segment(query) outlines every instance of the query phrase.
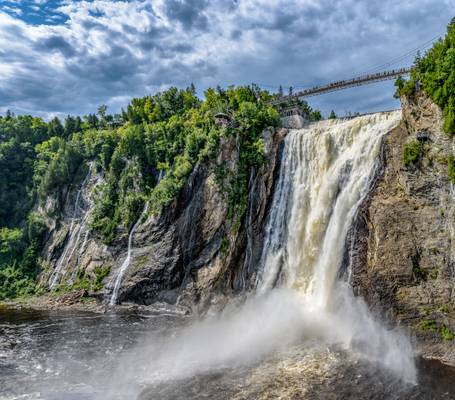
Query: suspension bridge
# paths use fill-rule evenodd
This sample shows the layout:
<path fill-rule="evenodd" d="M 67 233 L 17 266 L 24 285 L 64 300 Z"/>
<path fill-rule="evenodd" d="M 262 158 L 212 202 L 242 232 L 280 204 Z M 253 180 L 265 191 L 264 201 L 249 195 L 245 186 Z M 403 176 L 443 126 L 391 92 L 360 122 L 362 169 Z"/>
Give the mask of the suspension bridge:
<path fill-rule="evenodd" d="M 333 82 L 325 85 L 313 87 L 287 95 L 278 97 L 269 102 L 270 104 L 275 106 L 282 105 L 288 105 L 293 103 L 300 98 L 315 96 L 331 92 L 364 85 L 387 80 L 391 80 L 401 76 L 409 74 L 412 68 L 401 68 L 399 69 L 391 70 L 359 76 L 351 79 Z"/>

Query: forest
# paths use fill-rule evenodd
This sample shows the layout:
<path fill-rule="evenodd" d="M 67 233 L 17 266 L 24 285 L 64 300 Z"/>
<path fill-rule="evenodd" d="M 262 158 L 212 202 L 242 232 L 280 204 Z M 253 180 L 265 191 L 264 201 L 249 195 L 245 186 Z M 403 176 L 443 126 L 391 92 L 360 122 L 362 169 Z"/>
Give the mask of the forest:
<path fill-rule="evenodd" d="M 99 107 L 96 114 L 90 114 L 83 117 L 69 115 L 62 122 L 56 117 L 47 122 L 40 118 L 27 115 L 14 115 L 11 111 L 0 117 L 0 269 L 0 299 L 38 293 L 46 288 L 39 288 L 36 283 L 41 267 L 40 256 L 48 229 L 42 210 L 47 199 L 54 198 L 62 207 L 69 188 L 77 188 L 91 166 L 104 177 L 103 182 L 96 194 L 94 208 L 90 216 L 90 229 L 106 244 L 111 244 L 120 225 L 129 230 L 139 215 L 146 201 L 150 204 L 150 213 L 158 214 L 177 195 L 196 164 L 207 161 L 216 156 L 221 137 L 235 136 L 239 151 L 239 164 L 235 176 L 226 176 L 225 171 L 216 171 L 223 185 L 229 207 L 229 218 L 240 219 L 245 211 L 248 192 L 248 170 L 260 166 L 264 158 L 261 134 L 266 127 L 276 127 L 279 123 L 279 113 L 266 103 L 273 96 L 255 85 L 251 86 L 209 89 L 204 94 L 204 101 L 197 96 L 194 86 L 182 90 L 174 87 L 151 96 L 133 99 L 120 114 L 110 115 L 104 105 Z M 219 113 L 227 114 L 232 121 L 228 126 L 217 126 L 214 116 Z M 316 119 L 320 119 L 320 113 L 311 109 L 305 101 L 299 104 Z"/>

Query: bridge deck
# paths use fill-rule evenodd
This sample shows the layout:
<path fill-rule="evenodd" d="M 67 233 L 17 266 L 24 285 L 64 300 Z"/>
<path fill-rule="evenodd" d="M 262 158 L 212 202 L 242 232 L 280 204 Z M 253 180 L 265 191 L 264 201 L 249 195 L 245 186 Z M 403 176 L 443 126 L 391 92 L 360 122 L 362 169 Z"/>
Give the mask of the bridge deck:
<path fill-rule="evenodd" d="M 295 94 L 280 97 L 271 101 L 269 104 L 276 105 L 303 97 L 309 97 L 344 89 L 351 87 L 359 86 L 376 82 L 393 79 L 401 75 L 405 75 L 410 72 L 410 68 L 403 68 L 395 70 L 382 72 L 358 77 L 348 80 L 337 81 L 323 86 L 318 86 L 294 93 Z"/>

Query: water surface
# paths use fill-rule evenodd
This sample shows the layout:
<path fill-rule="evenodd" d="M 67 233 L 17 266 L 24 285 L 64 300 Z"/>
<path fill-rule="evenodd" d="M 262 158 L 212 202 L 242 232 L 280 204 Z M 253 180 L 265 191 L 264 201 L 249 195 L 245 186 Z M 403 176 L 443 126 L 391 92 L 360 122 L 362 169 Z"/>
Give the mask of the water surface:
<path fill-rule="evenodd" d="M 103 399 L 169 399 L 270 399 L 280 397 L 292 399 L 455 399 L 455 371 L 436 362 L 418 361 L 418 385 L 406 384 L 389 372 L 345 350 L 333 346 L 327 347 L 316 341 L 297 343 L 284 350 L 237 362 L 220 357 L 219 365 L 211 364 L 210 370 L 196 368 L 196 373 L 191 375 L 191 363 L 187 364 L 184 374 L 168 376 L 166 370 L 153 370 L 153 365 L 162 365 L 149 358 L 156 354 L 146 349 L 152 343 L 179 337 L 179 332 L 192 324 L 194 318 L 169 310 L 111 312 L 100 314 L 67 311 L 51 312 L 19 310 L 2 308 L 0 314 L 0 399 L 96 400 Z M 185 343 L 181 343 L 180 351 L 185 351 Z M 187 360 L 178 353 L 178 360 Z M 225 343 L 219 343 L 221 351 Z"/>

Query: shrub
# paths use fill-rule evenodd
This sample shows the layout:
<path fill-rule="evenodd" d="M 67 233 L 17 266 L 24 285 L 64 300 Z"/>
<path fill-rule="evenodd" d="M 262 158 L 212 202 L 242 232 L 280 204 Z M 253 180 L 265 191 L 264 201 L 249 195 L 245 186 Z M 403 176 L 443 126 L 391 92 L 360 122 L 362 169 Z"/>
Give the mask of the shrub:
<path fill-rule="evenodd" d="M 445 341 L 451 341 L 454 339 L 454 335 L 452 331 L 446 326 L 445 325 L 440 328 L 440 333 L 442 337 Z"/>
<path fill-rule="evenodd" d="M 420 159 L 423 154 L 424 148 L 423 149 L 423 144 L 417 140 L 412 140 L 404 145 L 403 150 L 403 163 L 405 167 L 409 167 L 412 165 L 416 164 Z"/>
<path fill-rule="evenodd" d="M 111 267 L 107 265 L 108 266 L 100 267 L 95 267 L 94 271 L 95 275 L 95 279 L 93 283 L 92 288 L 94 291 L 99 291 L 103 288 L 103 284 L 102 283 L 105 277 L 110 274 Z"/>
<path fill-rule="evenodd" d="M 450 155 L 448 158 L 447 162 L 448 170 L 448 176 L 451 182 L 455 185 L 455 159 L 453 155 Z"/>
<path fill-rule="evenodd" d="M 437 329 L 437 324 L 435 320 L 422 320 L 418 325 L 421 330 L 426 331 L 436 331 Z"/>

